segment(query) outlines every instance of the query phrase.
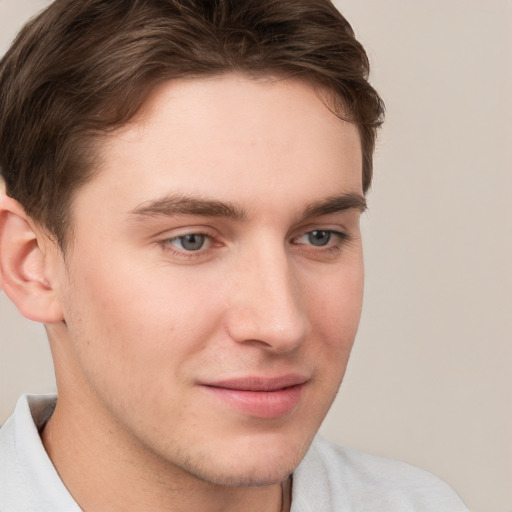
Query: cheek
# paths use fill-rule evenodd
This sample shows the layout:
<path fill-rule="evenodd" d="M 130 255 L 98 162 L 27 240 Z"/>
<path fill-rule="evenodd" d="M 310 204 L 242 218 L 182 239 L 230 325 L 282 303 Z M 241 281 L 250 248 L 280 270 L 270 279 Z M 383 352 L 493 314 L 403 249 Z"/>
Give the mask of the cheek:
<path fill-rule="evenodd" d="M 342 345 L 351 342 L 356 334 L 361 313 L 363 292 L 364 276 L 362 263 L 357 262 L 349 267 L 336 270 L 323 276 L 322 285 L 309 287 L 309 295 L 315 320 L 315 328 L 324 332 L 327 338 L 337 345 L 343 339 Z"/>
<path fill-rule="evenodd" d="M 321 384 L 322 392 L 332 400 L 337 392 L 344 374 L 358 328 L 361 312 L 363 289 L 363 264 L 355 264 L 349 268 L 342 269 L 338 272 L 332 272 L 330 278 L 325 280 L 322 288 L 315 288 L 315 292 L 310 291 L 310 298 L 312 306 L 312 323 L 313 331 L 322 342 L 312 344 L 311 349 L 313 355 L 319 363 L 320 371 L 317 376 Z"/>
<path fill-rule="evenodd" d="M 80 349 L 84 358 L 91 353 L 91 365 L 103 364 L 110 368 L 109 373 L 113 374 L 120 367 L 132 369 L 133 375 L 142 373 L 147 375 L 147 368 L 165 366 L 167 371 L 162 372 L 162 378 L 172 373 L 174 368 L 179 372 L 179 364 L 193 353 L 200 350 L 209 333 L 214 329 L 219 317 L 211 293 L 205 293 L 205 287 L 200 280 L 195 281 L 165 272 L 161 268 L 147 269 L 143 272 L 120 262 L 109 269 L 104 266 L 83 264 L 71 288 L 72 294 L 68 300 L 69 326 L 73 341 Z M 155 374 L 152 378 L 161 377 Z"/>

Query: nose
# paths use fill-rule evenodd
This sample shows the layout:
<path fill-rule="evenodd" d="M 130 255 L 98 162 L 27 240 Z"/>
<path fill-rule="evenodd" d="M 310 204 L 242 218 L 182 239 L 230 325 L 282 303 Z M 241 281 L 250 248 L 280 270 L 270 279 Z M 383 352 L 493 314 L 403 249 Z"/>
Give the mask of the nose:
<path fill-rule="evenodd" d="M 306 306 L 307 291 L 294 268 L 293 262 L 289 261 L 285 249 L 278 250 L 264 249 L 260 248 L 255 255 L 240 262 L 236 272 L 231 273 L 229 309 L 227 313 L 227 329 L 232 339 L 237 342 L 258 344 L 272 352 L 288 352 L 299 346 L 306 338 L 311 330 Z"/>

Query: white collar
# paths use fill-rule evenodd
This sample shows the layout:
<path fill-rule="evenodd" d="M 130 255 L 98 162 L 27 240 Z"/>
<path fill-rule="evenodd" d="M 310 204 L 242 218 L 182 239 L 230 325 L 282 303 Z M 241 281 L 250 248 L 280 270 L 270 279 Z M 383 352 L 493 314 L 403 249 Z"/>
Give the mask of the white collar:
<path fill-rule="evenodd" d="M 14 414 L 0 430 L 0 442 L 3 454 L 7 458 L 2 464 L 10 474 L 2 475 L 6 487 L 5 494 L 0 501 L 5 500 L 9 503 L 16 503 L 16 510 L 24 511 L 41 510 L 55 512 L 80 512 L 81 510 L 64 485 L 43 446 L 39 432 L 53 412 L 56 402 L 56 395 L 24 395 L 18 401 Z"/>

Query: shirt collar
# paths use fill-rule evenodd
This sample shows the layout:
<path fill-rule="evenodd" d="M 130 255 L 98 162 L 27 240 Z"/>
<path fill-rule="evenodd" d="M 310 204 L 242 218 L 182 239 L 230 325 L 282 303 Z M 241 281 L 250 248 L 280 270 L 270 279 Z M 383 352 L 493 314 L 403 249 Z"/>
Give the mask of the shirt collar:
<path fill-rule="evenodd" d="M 18 401 L 14 415 L 14 440 L 17 457 L 29 488 L 43 510 L 52 510 L 52 512 L 77 512 L 81 510 L 71 496 L 60 478 L 44 447 L 39 433 L 53 412 L 57 399 L 56 395 L 24 395 Z"/>

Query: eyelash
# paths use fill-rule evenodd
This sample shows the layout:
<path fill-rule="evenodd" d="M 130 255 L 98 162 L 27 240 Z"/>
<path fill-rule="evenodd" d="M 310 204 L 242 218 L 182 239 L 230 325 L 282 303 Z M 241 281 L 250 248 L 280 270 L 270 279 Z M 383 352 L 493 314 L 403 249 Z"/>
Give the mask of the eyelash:
<path fill-rule="evenodd" d="M 307 231 L 300 236 L 294 239 L 295 245 L 306 245 L 312 247 L 314 251 L 322 251 L 333 254 L 339 253 L 344 245 L 352 239 L 348 233 L 329 229 L 313 229 L 315 230 Z M 311 237 L 315 233 L 322 233 L 330 235 L 325 245 L 305 244 L 298 243 L 295 241 L 305 237 Z"/>
<path fill-rule="evenodd" d="M 201 232 L 189 232 L 173 237 L 162 240 L 161 243 L 164 249 L 173 253 L 173 254 L 186 259 L 192 259 L 196 257 L 204 256 L 207 251 L 212 248 L 215 244 L 214 237 L 207 233 Z M 209 246 L 205 249 L 203 249 L 203 246 L 196 250 L 177 249 L 171 243 L 182 240 L 189 236 L 201 237 L 205 237 L 205 242 Z"/>
<path fill-rule="evenodd" d="M 216 244 L 214 236 L 200 231 L 186 233 L 162 240 L 160 243 L 166 251 L 169 251 L 178 257 L 190 260 L 195 258 L 204 257 Z M 311 250 L 318 254 L 324 253 L 334 255 L 340 252 L 345 244 L 352 240 L 348 233 L 330 229 L 314 229 L 303 233 L 299 236 L 292 239 L 291 244 L 298 246 L 307 246 L 313 249 L 308 249 L 300 248 L 301 252 Z M 202 246 L 196 250 L 179 249 L 172 246 L 173 242 L 182 240 L 189 236 L 201 237 L 205 237 L 205 243 L 209 246 L 205 248 Z M 312 236 L 315 232 L 328 234 L 329 238 L 325 245 L 315 245 L 311 243 L 302 243 L 297 241 L 304 237 Z M 222 246 L 219 242 L 217 245 Z"/>

